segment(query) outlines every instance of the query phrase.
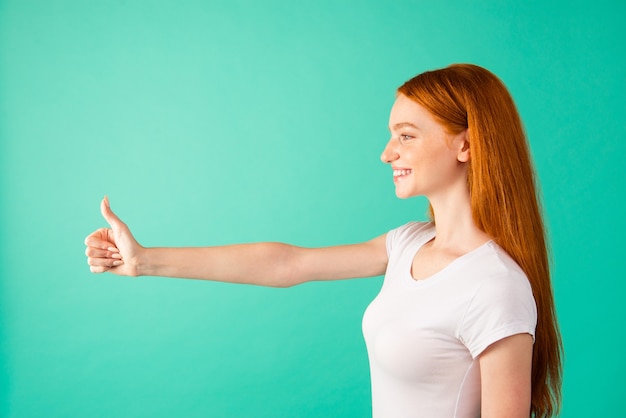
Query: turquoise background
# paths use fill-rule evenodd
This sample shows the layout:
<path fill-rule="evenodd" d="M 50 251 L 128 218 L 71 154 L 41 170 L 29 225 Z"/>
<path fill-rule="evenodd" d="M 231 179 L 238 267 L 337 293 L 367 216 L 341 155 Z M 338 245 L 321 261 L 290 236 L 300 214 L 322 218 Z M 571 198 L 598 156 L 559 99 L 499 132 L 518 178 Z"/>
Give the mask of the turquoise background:
<path fill-rule="evenodd" d="M 616 1 L 314 1 L 13 1 L 0 1 L 0 417 L 366 417 L 371 413 L 367 356 L 360 328 L 361 314 L 380 288 L 381 278 L 307 284 L 286 290 L 162 278 L 133 279 L 89 274 L 82 241 L 90 231 L 105 225 L 98 211 L 104 193 L 144 246 L 214 245 L 265 240 L 315 246 L 364 241 L 412 219 L 425 219 L 425 202 L 396 200 L 389 169 L 378 160 L 388 136 L 386 125 L 396 86 L 417 73 L 459 61 L 486 66 L 501 77 L 514 95 L 527 129 L 541 184 L 553 253 L 555 294 L 566 350 L 563 417 L 614 417 L 623 413 L 625 361 L 624 189 L 626 59 L 623 3 Z"/>

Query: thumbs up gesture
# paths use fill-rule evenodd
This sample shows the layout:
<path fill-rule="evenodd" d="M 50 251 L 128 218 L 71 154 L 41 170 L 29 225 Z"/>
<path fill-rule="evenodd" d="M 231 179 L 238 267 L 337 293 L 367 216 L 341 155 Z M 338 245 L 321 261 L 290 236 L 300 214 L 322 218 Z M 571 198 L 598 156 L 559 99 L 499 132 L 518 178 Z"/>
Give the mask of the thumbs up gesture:
<path fill-rule="evenodd" d="M 137 257 L 142 248 L 132 235 L 129 229 L 111 209 L 109 203 L 107 196 L 101 201 L 101 213 L 110 226 L 109 228 L 100 228 L 89 235 L 85 240 L 87 260 L 90 267 L 91 272 L 96 273 L 110 272 L 115 274 L 129 276 L 136 276 L 139 274 L 137 270 Z"/>

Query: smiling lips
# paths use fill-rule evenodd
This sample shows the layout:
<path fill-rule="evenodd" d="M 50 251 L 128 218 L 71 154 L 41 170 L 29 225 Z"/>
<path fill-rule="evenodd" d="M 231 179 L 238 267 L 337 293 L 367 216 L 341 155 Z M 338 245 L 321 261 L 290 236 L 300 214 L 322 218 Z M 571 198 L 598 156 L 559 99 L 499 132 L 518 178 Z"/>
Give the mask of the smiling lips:
<path fill-rule="evenodd" d="M 406 176 L 412 173 L 412 170 L 410 169 L 393 169 L 393 176 L 394 180 L 398 180 L 405 176 Z"/>

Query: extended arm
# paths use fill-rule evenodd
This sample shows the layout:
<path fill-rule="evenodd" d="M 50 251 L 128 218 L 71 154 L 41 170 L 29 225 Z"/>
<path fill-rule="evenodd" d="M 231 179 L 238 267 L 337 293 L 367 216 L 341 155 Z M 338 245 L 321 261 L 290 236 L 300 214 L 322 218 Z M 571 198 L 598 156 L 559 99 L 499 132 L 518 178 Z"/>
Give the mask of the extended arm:
<path fill-rule="evenodd" d="M 116 274 L 132 276 L 144 275 L 201 279 L 268 286 L 285 287 L 312 280 L 331 280 L 381 275 L 385 271 L 387 260 L 384 235 L 365 243 L 312 249 L 277 243 L 242 244 L 218 247 L 164 248 L 146 248 L 139 245 L 130 232 L 129 228 L 111 211 L 107 198 L 101 203 L 101 212 L 112 228 L 101 228 L 86 238 L 88 262 L 92 272 L 98 273 L 108 271 Z"/>
<path fill-rule="evenodd" d="M 526 418 L 530 417 L 531 391 L 531 376 L 533 341 L 531 334 L 517 334 L 496 342 L 487 348 L 479 357 L 481 372 L 481 417 L 488 418 L 506 417 L 511 418 Z"/>

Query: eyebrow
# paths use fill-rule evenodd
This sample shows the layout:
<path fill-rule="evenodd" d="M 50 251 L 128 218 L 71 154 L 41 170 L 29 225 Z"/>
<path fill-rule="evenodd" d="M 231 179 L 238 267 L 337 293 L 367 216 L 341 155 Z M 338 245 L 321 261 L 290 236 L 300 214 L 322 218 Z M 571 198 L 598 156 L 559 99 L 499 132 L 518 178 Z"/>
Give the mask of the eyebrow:
<path fill-rule="evenodd" d="M 396 130 L 408 127 L 416 129 L 420 129 L 417 126 L 412 123 L 408 122 L 403 122 L 393 125 L 392 130 Z"/>

